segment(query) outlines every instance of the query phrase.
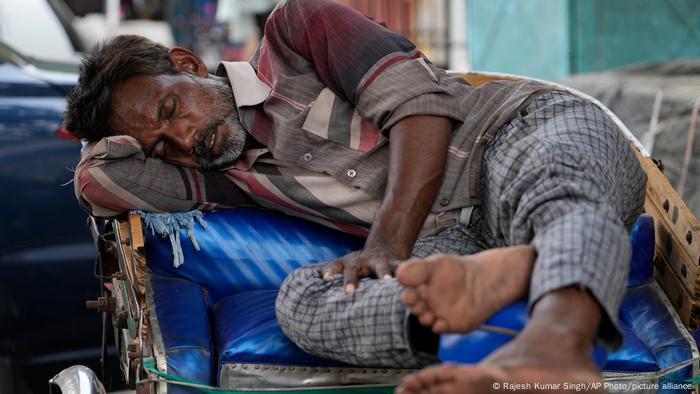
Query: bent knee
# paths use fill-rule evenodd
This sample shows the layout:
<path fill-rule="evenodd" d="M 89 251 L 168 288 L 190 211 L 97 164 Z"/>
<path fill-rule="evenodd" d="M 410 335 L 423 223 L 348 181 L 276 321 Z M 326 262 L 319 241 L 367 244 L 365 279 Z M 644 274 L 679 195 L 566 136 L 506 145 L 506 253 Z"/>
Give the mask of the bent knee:
<path fill-rule="evenodd" d="M 317 264 L 299 268 L 291 272 L 285 279 L 281 285 L 276 299 L 275 308 L 277 319 L 282 327 L 289 326 L 291 321 L 302 312 L 303 309 L 310 304 L 318 293 L 324 291 L 328 286 L 328 281 L 323 280 L 323 264 Z"/>
<path fill-rule="evenodd" d="M 326 264 L 315 264 L 296 269 L 287 275 L 280 287 L 278 298 L 289 298 L 294 299 L 302 297 L 309 291 L 312 290 L 325 282 L 323 278 L 323 268 Z"/>

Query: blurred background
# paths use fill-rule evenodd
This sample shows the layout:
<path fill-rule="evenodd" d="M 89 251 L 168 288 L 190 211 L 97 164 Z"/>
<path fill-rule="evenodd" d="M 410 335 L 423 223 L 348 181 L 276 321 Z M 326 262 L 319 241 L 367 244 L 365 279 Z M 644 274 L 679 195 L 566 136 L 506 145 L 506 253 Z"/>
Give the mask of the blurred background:
<path fill-rule="evenodd" d="M 101 314 L 85 308 L 84 301 L 98 297 L 101 289 L 94 273 L 95 247 L 73 192 L 72 171 L 79 158 L 80 143 L 61 127 L 65 97 L 77 80 L 77 68 L 82 54 L 104 39 L 120 34 L 140 34 L 169 46 L 180 45 L 198 52 L 212 70 L 220 60 L 247 60 L 259 42 L 264 21 L 277 0 L 0 0 L 0 183 L 3 224 L 0 228 L 0 393 L 47 393 L 47 380 L 66 366 L 81 363 L 98 371 L 112 391 L 122 388 L 108 325 L 104 342 Z M 619 115 L 655 159 L 662 161 L 666 176 L 700 217 L 700 143 L 695 143 L 697 113 L 700 108 L 700 0 L 338 0 L 382 22 L 411 39 L 432 62 L 448 69 L 509 73 L 565 83 L 597 98 Z M 100 367 L 100 357 L 106 360 L 105 368 Z"/>

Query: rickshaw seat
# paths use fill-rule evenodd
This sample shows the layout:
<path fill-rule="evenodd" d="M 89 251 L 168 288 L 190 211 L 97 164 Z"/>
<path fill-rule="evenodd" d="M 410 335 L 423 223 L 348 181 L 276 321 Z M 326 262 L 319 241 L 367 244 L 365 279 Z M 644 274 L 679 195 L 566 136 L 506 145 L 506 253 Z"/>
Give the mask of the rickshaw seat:
<path fill-rule="evenodd" d="M 146 257 L 151 273 L 149 278 L 152 319 L 161 339 L 168 372 L 197 382 L 231 388 L 250 388 L 310 385 L 326 382 L 387 382 L 384 372 L 395 381 L 408 371 L 355 367 L 306 354 L 285 337 L 275 319 L 274 304 L 278 288 L 289 271 L 304 265 L 329 260 L 360 248 L 364 240 L 304 220 L 269 211 L 239 208 L 234 210 L 212 212 L 205 215 L 207 230 L 197 227 L 194 234 L 202 249 L 197 252 L 181 233 L 185 263 L 178 268 L 173 268 L 170 242 L 146 231 Z M 628 291 L 620 316 L 625 339 L 621 348 L 612 354 L 595 353 L 605 371 L 656 371 L 691 357 L 691 350 L 670 316 L 668 308 L 659 298 L 652 277 L 654 231 L 652 218 L 644 215 L 636 224 L 631 236 L 633 255 Z M 442 335 L 439 357 L 444 361 L 477 362 L 513 337 L 499 333 L 477 330 L 465 335 Z M 519 301 L 493 316 L 488 325 L 519 331 L 527 321 L 527 302 Z M 168 392 L 188 392 L 186 388 L 172 386 Z"/>

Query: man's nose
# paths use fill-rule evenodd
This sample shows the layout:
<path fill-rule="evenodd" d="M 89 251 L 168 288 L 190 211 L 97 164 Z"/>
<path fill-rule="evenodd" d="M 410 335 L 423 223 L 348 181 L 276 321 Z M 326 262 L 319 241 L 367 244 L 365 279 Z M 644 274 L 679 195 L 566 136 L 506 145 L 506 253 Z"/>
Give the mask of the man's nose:
<path fill-rule="evenodd" d="M 183 122 L 172 122 L 167 133 L 174 147 L 178 149 L 183 155 L 191 155 L 194 151 L 196 140 L 196 129 L 187 125 Z"/>

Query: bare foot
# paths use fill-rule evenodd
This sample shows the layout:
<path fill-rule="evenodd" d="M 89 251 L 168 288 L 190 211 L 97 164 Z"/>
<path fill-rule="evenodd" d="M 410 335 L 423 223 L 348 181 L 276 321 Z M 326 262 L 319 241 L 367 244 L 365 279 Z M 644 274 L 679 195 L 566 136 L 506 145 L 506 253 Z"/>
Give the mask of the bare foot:
<path fill-rule="evenodd" d="M 399 282 L 408 288 L 403 295 L 403 300 L 422 324 L 429 327 L 436 333 L 456 332 L 461 333 L 470 331 L 476 328 L 498 311 L 527 294 L 532 269 L 536 255 L 534 248 L 528 245 L 492 249 L 469 256 L 435 255 L 422 260 L 411 260 L 401 265 L 395 274 Z"/>
<path fill-rule="evenodd" d="M 604 393 L 602 376 L 592 363 L 590 356 L 579 355 L 578 359 L 569 356 L 559 357 L 563 350 L 557 346 L 548 347 L 546 353 L 541 349 L 532 349 L 535 343 L 523 344 L 521 340 L 516 340 L 498 351 L 500 360 L 490 360 L 478 365 L 445 364 L 427 368 L 414 375 L 407 377 L 397 389 L 396 394 L 430 393 L 453 394 L 484 393 L 502 393 L 506 391 L 516 391 L 523 394 L 534 393 L 578 393 L 583 392 Z"/>
<path fill-rule="evenodd" d="M 592 360 L 592 343 L 600 317 L 597 305 L 591 299 L 581 300 L 588 295 L 576 294 L 577 289 L 565 289 L 566 303 L 544 305 L 538 313 L 539 305 L 544 302 L 545 298 L 537 304 L 530 322 L 517 338 L 495 352 L 478 365 L 447 364 L 425 369 L 416 374 L 406 378 L 396 390 L 396 394 L 437 393 L 492 393 L 508 391 L 517 391 L 524 394 L 530 393 L 605 392 L 601 374 Z"/>

